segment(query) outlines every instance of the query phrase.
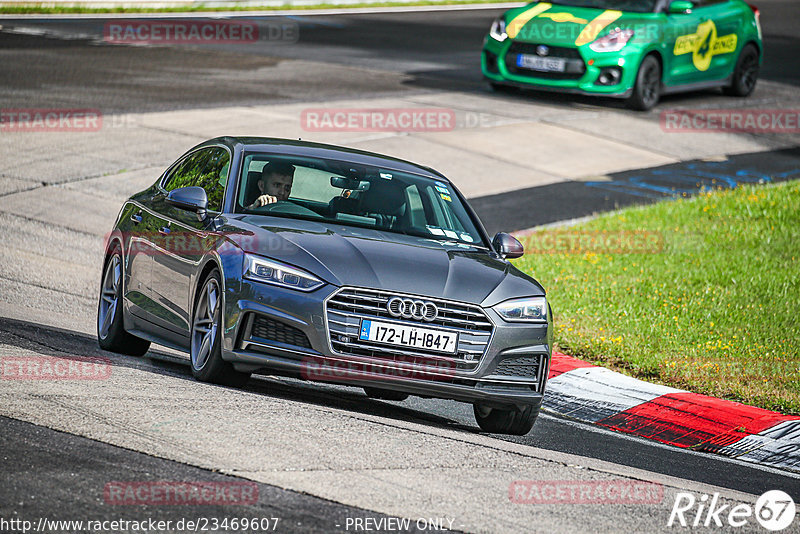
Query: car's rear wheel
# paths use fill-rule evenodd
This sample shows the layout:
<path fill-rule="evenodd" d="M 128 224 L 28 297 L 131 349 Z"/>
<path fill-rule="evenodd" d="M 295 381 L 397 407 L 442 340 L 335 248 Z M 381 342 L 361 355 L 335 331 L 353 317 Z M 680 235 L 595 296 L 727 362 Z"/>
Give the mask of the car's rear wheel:
<path fill-rule="evenodd" d="M 190 352 L 191 368 L 193 376 L 200 381 L 238 387 L 245 385 L 250 378 L 250 374 L 236 371 L 230 363 L 223 360 L 221 353 L 221 345 L 223 317 L 221 282 L 219 271 L 215 269 L 208 274 L 196 296 L 193 313 Z"/>
<path fill-rule="evenodd" d="M 660 98 L 661 88 L 661 66 L 658 60 L 652 55 L 647 55 L 640 65 L 632 95 L 628 98 L 628 105 L 633 109 L 641 111 L 647 111 L 653 108 L 658 102 Z"/>
<path fill-rule="evenodd" d="M 731 84 L 722 90 L 726 95 L 740 97 L 748 97 L 755 89 L 759 73 L 759 53 L 756 47 L 752 44 L 747 44 L 740 54 L 735 67 Z"/>
<path fill-rule="evenodd" d="M 409 394 L 392 390 L 388 390 L 370 387 L 364 387 L 363 389 L 368 397 L 375 399 L 394 401 L 405 401 L 409 396 Z"/>
<path fill-rule="evenodd" d="M 506 409 L 502 409 L 491 407 L 476 403 L 473 407 L 476 420 L 481 429 L 486 432 L 500 434 L 523 435 L 527 434 L 533 426 L 539 411 L 537 407 L 531 406 L 526 406 L 522 408 L 510 407 Z"/>
<path fill-rule="evenodd" d="M 121 252 L 119 246 L 115 246 L 108 257 L 104 266 L 97 316 L 97 336 L 99 346 L 105 350 L 123 354 L 138 356 L 144 355 L 149 350 L 150 342 L 132 335 L 125 331 L 122 307 L 122 281 L 123 273 Z"/>

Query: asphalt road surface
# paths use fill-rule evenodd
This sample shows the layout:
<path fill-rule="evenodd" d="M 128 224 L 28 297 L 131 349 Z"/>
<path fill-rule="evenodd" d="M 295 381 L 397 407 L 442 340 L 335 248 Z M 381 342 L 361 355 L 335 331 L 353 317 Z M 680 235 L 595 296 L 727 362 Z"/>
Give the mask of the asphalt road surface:
<path fill-rule="evenodd" d="M 722 492 L 733 502 L 751 499 L 769 489 L 781 489 L 800 500 L 799 476 L 719 457 L 680 450 L 543 414 L 528 437 L 510 438 L 479 433 L 468 405 L 413 398 L 401 403 L 368 400 L 359 390 L 284 379 L 256 378 L 241 392 L 194 383 L 180 357 L 157 349 L 144 359 L 112 356 L 112 380 L 103 383 L 42 386 L 0 383 L 0 456 L 0 518 L 94 519 L 207 516 L 281 517 L 279 532 L 346 531 L 347 519 L 430 514 L 457 519 L 451 529 L 486 531 L 573 531 L 664 530 L 675 491 Z M 92 107 L 108 113 L 135 113 L 347 99 L 391 98 L 456 90 L 463 98 L 491 96 L 477 71 L 477 52 L 488 24 L 501 10 L 277 17 L 299 29 L 297 42 L 186 47 L 130 47 L 103 43 L 104 18 L 65 20 L 9 18 L 0 19 L 0 101 L 3 107 Z M 92 268 L 97 239 L 112 223 L 87 204 L 37 204 L 30 209 L 0 207 L 0 220 L 12 235 L 0 255 L 3 312 L 11 318 L 0 319 L 0 341 L 5 355 L 104 356 L 91 338 L 95 294 L 79 273 Z M 661 200 L 686 179 L 666 183 L 655 169 L 636 169 L 471 199 L 490 229 L 516 230 L 628 205 Z M 508 481 L 522 479 L 652 480 L 667 487 L 665 500 L 652 508 L 608 507 L 508 506 Z M 163 480 L 236 481 L 247 479 L 258 483 L 260 501 L 243 509 L 209 507 L 111 506 L 102 498 L 105 485 L 114 480 Z M 800 39 L 794 29 L 799 18 L 794 0 L 761 0 L 767 57 L 758 92 L 748 102 L 762 106 L 796 101 L 800 84 Z M 701 158 L 662 166 L 676 176 L 696 176 L 695 191 L 711 180 L 736 178 L 739 182 L 775 181 L 800 177 L 800 154 L 796 147 L 774 148 L 766 139 L 763 149 L 720 161 Z M 528 92 L 494 97 L 513 110 L 519 102 L 539 104 L 546 113 L 591 117 L 611 110 L 616 119 L 658 122 L 658 114 L 633 114 L 614 102 Z M 712 91 L 668 98 L 670 105 L 692 107 L 735 107 L 743 104 Z M 0 198 L 32 186 L 29 176 L 6 160 L 0 170 Z M 44 157 L 64 150 L 63 144 L 34 143 L 29 149 Z M 106 146 L 84 158 L 87 169 L 121 147 Z M 98 204 L 118 205 L 119 200 L 97 184 Z M 60 183 L 52 163 L 40 181 Z M 34 184 L 31 195 L 53 195 L 53 188 Z M 43 224 L 41 211 L 49 208 L 58 223 Z M 44 259 L 33 251 L 49 251 L 55 241 L 63 246 Z M 265 29 L 276 23 L 276 17 L 254 18 Z M 553 209 L 529 210 L 530 203 L 547 204 Z M 54 189 L 72 200 L 70 189 Z"/>

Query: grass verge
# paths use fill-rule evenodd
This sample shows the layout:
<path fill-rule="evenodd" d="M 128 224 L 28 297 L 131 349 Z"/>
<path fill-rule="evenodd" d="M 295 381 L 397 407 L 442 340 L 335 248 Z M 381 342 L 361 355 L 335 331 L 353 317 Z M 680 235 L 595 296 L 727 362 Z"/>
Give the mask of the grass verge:
<path fill-rule="evenodd" d="M 538 279 L 547 290 L 556 321 L 555 342 L 565 352 L 638 378 L 792 414 L 800 414 L 800 182 L 791 182 L 777 185 L 746 186 L 731 190 L 704 193 L 697 197 L 615 212 L 573 227 L 540 231 L 522 239 L 530 253 L 516 262 L 517 266 Z"/>
<path fill-rule="evenodd" d="M 37 4 L 33 3 L 24 5 L 0 5 L 0 14 L 66 14 L 141 13 L 173 13 L 251 11 L 275 11 L 294 10 L 370 8 L 443 5 L 464 5 L 498 3 L 505 3 L 510 0 L 413 0 L 409 2 L 366 2 L 349 4 L 322 3 L 311 5 L 302 5 L 234 6 L 211 7 L 199 4 L 181 6 L 152 8 L 146 7 L 93 7 L 81 5 L 73 6 L 57 6 Z"/>

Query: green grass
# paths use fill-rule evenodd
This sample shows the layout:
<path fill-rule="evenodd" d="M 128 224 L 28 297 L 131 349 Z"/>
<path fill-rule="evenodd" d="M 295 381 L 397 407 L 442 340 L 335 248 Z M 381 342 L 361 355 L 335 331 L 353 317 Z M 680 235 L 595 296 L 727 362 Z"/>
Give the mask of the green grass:
<path fill-rule="evenodd" d="M 539 280 L 545 286 L 554 311 L 557 345 L 563 352 L 651 381 L 792 414 L 800 414 L 800 182 L 791 182 L 778 185 L 748 186 L 612 213 L 574 227 L 541 231 L 523 240 L 527 247 L 540 250 L 517 261 L 516 265 Z M 628 239 L 635 230 L 649 232 L 651 252 L 604 252 L 602 243 L 616 237 Z M 554 242 L 562 252 L 568 239 L 577 235 L 585 245 L 580 253 L 545 253 Z"/>
<path fill-rule="evenodd" d="M 311 5 L 247 6 L 237 6 L 211 7 L 201 4 L 159 8 L 137 7 L 117 7 L 103 8 L 84 6 L 50 6 L 33 3 L 22 5 L 0 5 L 0 14 L 83 14 L 106 13 L 171 13 L 237 11 L 305 10 L 312 9 L 344 9 L 374 7 L 425 6 L 430 5 L 461 5 L 508 2 L 508 0 L 415 0 L 410 2 L 365 2 L 345 5 L 329 3 L 323 3 Z"/>

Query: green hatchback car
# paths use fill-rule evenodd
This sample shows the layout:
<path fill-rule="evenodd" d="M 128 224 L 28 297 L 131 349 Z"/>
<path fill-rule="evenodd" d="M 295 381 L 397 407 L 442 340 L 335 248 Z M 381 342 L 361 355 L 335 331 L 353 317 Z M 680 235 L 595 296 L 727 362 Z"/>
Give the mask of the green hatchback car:
<path fill-rule="evenodd" d="M 753 93 L 763 56 L 759 9 L 739 0 L 551 0 L 533 2 L 523 7 L 511 9 L 494 21 L 484 42 L 481 62 L 484 75 L 494 89 L 512 86 L 622 98 L 634 109 L 650 110 L 663 94 L 719 87 L 727 94 L 744 97 Z"/>

